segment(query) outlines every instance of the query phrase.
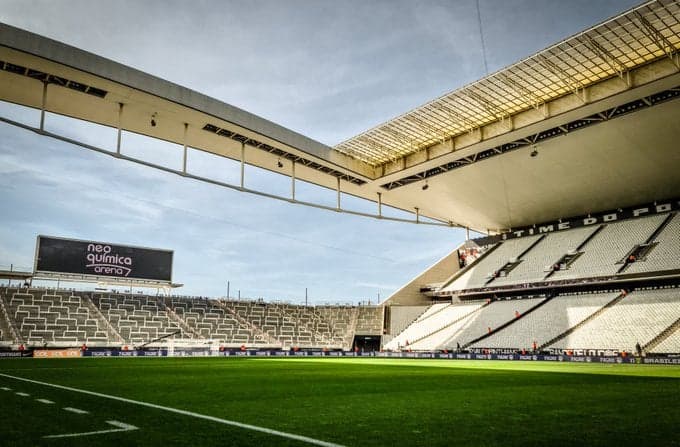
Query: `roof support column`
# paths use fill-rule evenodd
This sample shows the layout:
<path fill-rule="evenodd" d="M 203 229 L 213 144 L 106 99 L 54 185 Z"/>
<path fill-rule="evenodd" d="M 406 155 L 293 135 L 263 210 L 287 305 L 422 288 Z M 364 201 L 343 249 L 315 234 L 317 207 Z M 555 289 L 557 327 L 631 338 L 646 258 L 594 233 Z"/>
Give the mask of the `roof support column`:
<path fill-rule="evenodd" d="M 381 218 L 382 218 L 382 192 L 377 192 L 378 200 L 378 217 Z"/>
<path fill-rule="evenodd" d="M 416 223 L 420 223 L 420 219 L 419 208 L 417 207 L 413 208 L 415 209 Z"/>
<path fill-rule="evenodd" d="M 295 196 L 296 190 L 295 192 L 296 182 L 296 177 L 295 168 L 296 164 L 295 160 L 292 161 L 291 170 L 291 197 L 294 202 L 295 200 Z"/>
<path fill-rule="evenodd" d="M 240 188 L 243 189 L 244 187 L 245 161 L 245 144 L 243 141 L 241 144 L 240 171 Z"/>
<path fill-rule="evenodd" d="M 119 103 L 118 113 L 117 130 L 117 137 L 116 152 L 119 156 L 121 152 L 122 121 L 123 105 L 123 103 Z"/>
<path fill-rule="evenodd" d="M 40 130 L 44 132 L 45 112 L 46 104 L 47 92 L 48 82 L 44 81 L 43 82 L 42 98 L 41 107 L 40 126 Z"/>
<path fill-rule="evenodd" d="M 184 123 L 183 145 L 183 161 L 182 170 L 183 174 L 187 174 L 187 139 L 188 127 L 188 123 Z"/>
<path fill-rule="evenodd" d="M 338 211 L 341 211 L 341 196 L 340 183 L 340 179 L 341 178 L 337 177 L 336 192 L 337 190 L 337 205 L 336 207 Z"/>

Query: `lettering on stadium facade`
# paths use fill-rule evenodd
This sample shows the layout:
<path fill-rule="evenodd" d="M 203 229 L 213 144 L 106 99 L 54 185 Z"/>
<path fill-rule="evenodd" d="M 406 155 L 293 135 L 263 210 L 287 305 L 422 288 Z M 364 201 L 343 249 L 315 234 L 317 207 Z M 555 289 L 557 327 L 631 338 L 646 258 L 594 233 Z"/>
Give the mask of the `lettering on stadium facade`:
<path fill-rule="evenodd" d="M 601 213 L 565 219 L 555 222 L 542 223 L 531 226 L 519 228 L 497 235 L 478 238 L 474 239 L 474 242 L 481 246 L 489 245 L 504 240 L 539 234 L 551 233 L 551 232 L 568 230 L 574 228 L 614 222 L 621 220 L 643 217 L 649 215 L 666 213 L 671 211 L 680 210 L 680 199 L 675 199 L 661 202 L 656 202 L 649 204 L 622 209 L 612 210 Z"/>

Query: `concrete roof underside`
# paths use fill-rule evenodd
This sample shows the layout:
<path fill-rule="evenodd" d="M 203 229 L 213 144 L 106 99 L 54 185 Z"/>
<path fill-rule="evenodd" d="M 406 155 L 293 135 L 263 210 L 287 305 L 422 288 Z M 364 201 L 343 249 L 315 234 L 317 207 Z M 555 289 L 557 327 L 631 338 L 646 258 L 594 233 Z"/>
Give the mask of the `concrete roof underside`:
<path fill-rule="evenodd" d="M 434 219 L 482 231 L 499 231 L 545 221 L 680 196 L 680 152 L 676 143 L 680 140 L 680 59 L 680 2 L 662 0 L 649 2 L 608 22 L 610 27 L 630 16 L 642 30 L 634 50 L 640 57 L 622 54 L 589 37 L 591 46 L 602 50 L 596 65 L 609 68 L 588 82 L 577 79 L 571 90 L 568 79 L 557 76 L 545 99 L 528 100 L 533 94 L 508 80 L 505 85 L 523 92 L 524 98 L 509 100 L 505 112 L 486 102 L 477 91 L 472 94 L 495 118 L 484 117 L 476 124 L 441 135 L 423 146 L 380 162 L 335 149 L 220 101 L 125 66 L 41 36 L 0 24 L 0 100 L 11 102 L 153 137 L 235 160 L 255 166 L 349 194 L 412 212 Z M 587 31 L 555 46 L 590 35 Z M 504 74 L 503 70 L 483 79 L 480 83 Z M 432 126 L 422 122 L 423 132 Z M 149 125 L 153 115 L 158 125 Z"/>

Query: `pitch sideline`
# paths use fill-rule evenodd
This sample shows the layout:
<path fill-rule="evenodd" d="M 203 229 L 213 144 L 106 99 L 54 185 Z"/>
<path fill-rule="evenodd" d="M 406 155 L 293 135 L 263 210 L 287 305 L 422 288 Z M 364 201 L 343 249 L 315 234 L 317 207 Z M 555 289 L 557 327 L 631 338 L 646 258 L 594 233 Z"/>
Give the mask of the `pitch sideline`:
<path fill-rule="evenodd" d="M 89 395 L 102 398 L 114 400 L 127 403 L 165 411 L 173 413 L 205 420 L 248 430 L 254 431 L 285 438 L 323 447 L 345 447 L 341 445 L 304 436 L 239 422 L 179 409 L 131 399 L 60 385 L 0 373 L 0 377 L 4 377 L 12 379 L 26 382 Z"/>

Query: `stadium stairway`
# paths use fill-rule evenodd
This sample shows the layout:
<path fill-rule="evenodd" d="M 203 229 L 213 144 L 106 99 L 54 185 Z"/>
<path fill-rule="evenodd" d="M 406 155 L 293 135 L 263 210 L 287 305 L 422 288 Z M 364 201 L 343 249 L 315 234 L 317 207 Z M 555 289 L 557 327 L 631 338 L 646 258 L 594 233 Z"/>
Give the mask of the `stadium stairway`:
<path fill-rule="evenodd" d="M 672 335 L 678 330 L 680 329 L 680 317 L 675 322 L 665 329 L 658 335 L 642 347 L 643 351 L 648 352 L 652 351 L 659 345 Z"/>
<path fill-rule="evenodd" d="M 624 273 L 635 263 L 628 261 L 628 256 L 632 254 L 635 249 L 643 245 L 648 246 L 647 250 L 654 247 L 652 244 L 654 244 L 658 237 L 675 217 L 676 213 L 669 213 L 668 215 L 653 233 L 649 237 L 644 243 L 639 246 L 634 247 L 626 256 L 626 258 L 623 262 L 623 264 L 617 273 L 619 274 Z"/>
<path fill-rule="evenodd" d="M 182 318 L 176 313 L 172 307 L 167 305 L 167 303 L 159 298 L 158 301 L 159 308 L 163 308 L 167 312 L 167 316 L 181 328 L 184 334 L 196 339 L 203 339 L 205 338 L 192 327 Z"/>
<path fill-rule="evenodd" d="M 100 322 L 106 329 L 107 335 L 108 333 L 109 343 L 114 342 L 124 344 L 124 339 L 120 334 L 113 326 L 107 318 L 101 313 L 100 309 L 96 306 L 92 300 L 91 294 L 86 293 L 82 293 L 81 296 L 82 300 L 90 310 L 90 311 Z"/>
<path fill-rule="evenodd" d="M 537 304 L 521 313 L 519 316 L 500 325 L 494 328 L 489 332 L 483 335 L 464 344 L 461 348 L 465 349 L 491 336 L 519 320 L 545 304 L 550 301 L 551 298 L 546 298 L 537 303 Z"/>
<path fill-rule="evenodd" d="M 628 293 L 622 292 L 609 302 L 580 322 L 561 334 L 549 340 L 538 347 L 539 351 L 553 344 L 579 329 L 581 327 L 593 320 L 597 318 L 603 313 L 607 310 L 615 305 L 623 299 Z"/>
<path fill-rule="evenodd" d="M 19 343 L 23 342 L 19 334 L 21 334 L 16 327 L 12 324 L 13 320 L 9 318 L 6 308 L 5 299 L 6 290 L 5 292 L 0 292 L 0 332 L 3 334 L 1 339 L 3 339 L 6 341 L 10 341 L 10 339 L 15 343 Z"/>

